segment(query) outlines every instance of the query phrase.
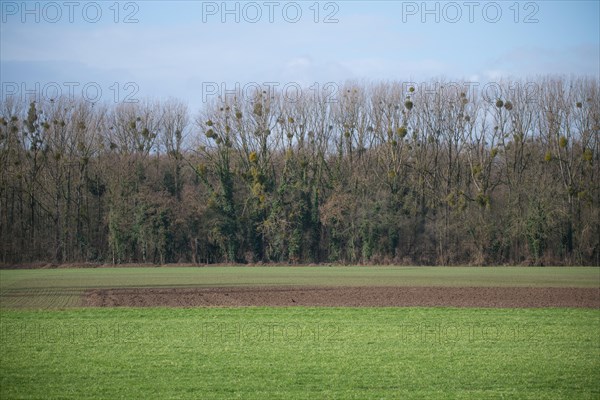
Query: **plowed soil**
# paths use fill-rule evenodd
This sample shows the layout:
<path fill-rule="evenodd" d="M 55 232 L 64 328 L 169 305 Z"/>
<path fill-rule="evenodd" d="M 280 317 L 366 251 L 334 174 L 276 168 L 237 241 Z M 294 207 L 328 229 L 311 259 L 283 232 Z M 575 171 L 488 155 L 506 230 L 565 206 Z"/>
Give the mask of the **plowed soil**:
<path fill-rule="evenodd" d="M 556 307 L 600 308 L 600 289 L 594 288 L 459 287 L 370 287 L 267 287 L 222 287 L 200 288 L 143 288 L 91 289 L 86 291 L 84 297 L 84 305 L 94 307 L 154 307 L 158 306 L 173 307 L 225 307 L 248 306 L 338 306 L 361 307 L 402 307 L 425 306 L 527 308 Z"/>

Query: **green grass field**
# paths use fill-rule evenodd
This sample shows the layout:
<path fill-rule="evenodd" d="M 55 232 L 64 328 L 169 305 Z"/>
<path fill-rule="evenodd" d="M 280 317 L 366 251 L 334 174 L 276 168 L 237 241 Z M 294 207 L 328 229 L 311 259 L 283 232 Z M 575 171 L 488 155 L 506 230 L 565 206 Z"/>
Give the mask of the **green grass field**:
<path fill-rule="evenodd" d="M 597 399 L 600 394 L 598 375 L 600 368 L 598 310 L 570 309 L 537 309 L 533 310 L 422 308 L 288 308 L 176 309 L 155 308 L 151 309 L 85 309 L 65 311 L 4 311 L 2 318 L 2 360 L 0 366 L 0 398 L 138 398 L 255 398 L 259 399 L 332 398 L 462 398 Z"/>
<path fill-rule="evenodd" d="M 393 308 L 281 308 L 259 307 L 233 308 L 77 308 L 80 293 L 86 288 L 101 287 L 273 285 L 296 284 L 303 285 L 546 286 L 600 287 L 599 268 L 343 268 L 339 267 L 291 268 L 217 268 L 151 268 L 0 271 L 0 398 L 142 399 L 153 398 L 235 398 L 252 399 L 377 398 L 428 399 L 449 398 L 597 399 L 600 395 L 600 310 L 559 308 L 543 309 Z"/>

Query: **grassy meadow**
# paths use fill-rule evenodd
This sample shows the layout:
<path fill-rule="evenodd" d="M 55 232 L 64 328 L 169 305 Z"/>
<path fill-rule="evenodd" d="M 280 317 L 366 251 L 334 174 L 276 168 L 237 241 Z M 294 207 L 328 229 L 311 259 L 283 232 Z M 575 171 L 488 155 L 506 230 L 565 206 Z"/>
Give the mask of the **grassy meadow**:
<path fill-rule="evenodd" d="M 0 399 L 29 398 L 111 399 L 116 398 L 299 399 L 310 398 L 455 399 L 507 398 L 530 399 L 597 399 L 600 395 L 600 310 L 559 308 L 533 309 L 408 308 L 321 308 L 309 307 L 177 308 L 79 308 L 79 296 L 85 288 L 106 287 L 277 285 L 531 286 L 600 287 L 597 268 L 506 268 L 282 267 L 146 268 L 0 271 Z"/>
<path fill-rule="evenodd" d="M 315 398 L 413 398 L 432 399 L 455 398 L 596 399 L 600 394 L 598 375 L 600 368 L 599 311 L 586 309 L 467 309 L 433 308 L 250 308 L 139 309 L 83 309 L 63 311 L 2 311 L 2 356 L 0 366 L 0 395 L 1 399 L 18 398 L 272 398 L 288 399 Z"/>

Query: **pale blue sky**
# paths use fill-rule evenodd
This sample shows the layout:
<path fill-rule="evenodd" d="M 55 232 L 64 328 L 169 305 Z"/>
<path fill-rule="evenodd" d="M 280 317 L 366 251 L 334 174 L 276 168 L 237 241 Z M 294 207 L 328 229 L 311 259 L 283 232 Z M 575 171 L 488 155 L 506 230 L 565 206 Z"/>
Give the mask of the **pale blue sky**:
<path fill-rule="evenodd" d="M 376 80 L 420 81 L 442 77 L 448 80 L 492 81 L 500 77 L 529 78 L 541 74 L 587 75 L 600 78 L 600 1 L 459 1 L 455 2 L 365 1 L 273 1 L 273 22 L 269 22 L 269 6 L 264 2 L 227 2 L 227 7 L 234 10 L 237 4 L 239 23 L 235 22 L 236 14 L 223 15 L 223 2 L 183 1 L 123 1 L 114 6 L 116 1 L 76 2 L 71 23 L 68 8 L 63 2 L 27 1 L 29 13 L 23 15 L 22 2 L 1 0 L 0 79 L 3 85 L 3 97 L 18 86 L 29 90 L 55 81 L 67 94 L 69 82 L 77 82 L 76 95 L 85 84 L 92 82 L 102 89 L 102 100 L 115 99 L 115 81 L 120 88 L 118 101 L 134 91 L 126 82 L 134 82 L 140 90 L 133 97 L 178 97 L 188 102 L 193 109 L 200 107 L 206 84 L 213 82 L 232 90 L 234 83 L 297 82 L 302 85 L 353 80 Z M 248 21 L 256 16 L 257 5 L 263 16 L 255 24 Z M 298 22 L 292 23 L 298 7 L 303 12 Z M 322 23 L 330 12 L 337 23 Z M 137 23 L 122 23 L 128 14 Z M 319 9 L 318 23 L 314 23 L 316 4 Z M 54 4 L 58 4 L 62 16 L 58 18 Z M 434 13 L 423 14 L 423 4 Z M 103 13 L 95 23 L 97 8 Z M 527 16 L 538 22 L 525 23 Z"/>

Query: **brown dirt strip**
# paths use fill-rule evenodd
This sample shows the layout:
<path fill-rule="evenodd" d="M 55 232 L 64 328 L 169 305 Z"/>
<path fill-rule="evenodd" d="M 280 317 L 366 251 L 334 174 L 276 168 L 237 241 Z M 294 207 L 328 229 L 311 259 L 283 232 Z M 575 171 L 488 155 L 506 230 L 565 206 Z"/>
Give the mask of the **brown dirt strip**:
<path fill-rule="evenodd" d="M 83 301 L 84 305 L 94 307 L 151 307 L 155 306 L 178 307 L 226 307 L 249 306 L 337 306 L 360 307 L 429 307 L 433 306 L 466 307 L 536 308 L 545 307 L 600 308 L 600 288 L 480 287 L 298 287 L 267 287 L 221 287 L 199 288 L 138 288 L 90 289 L 85 292 Z"/>

